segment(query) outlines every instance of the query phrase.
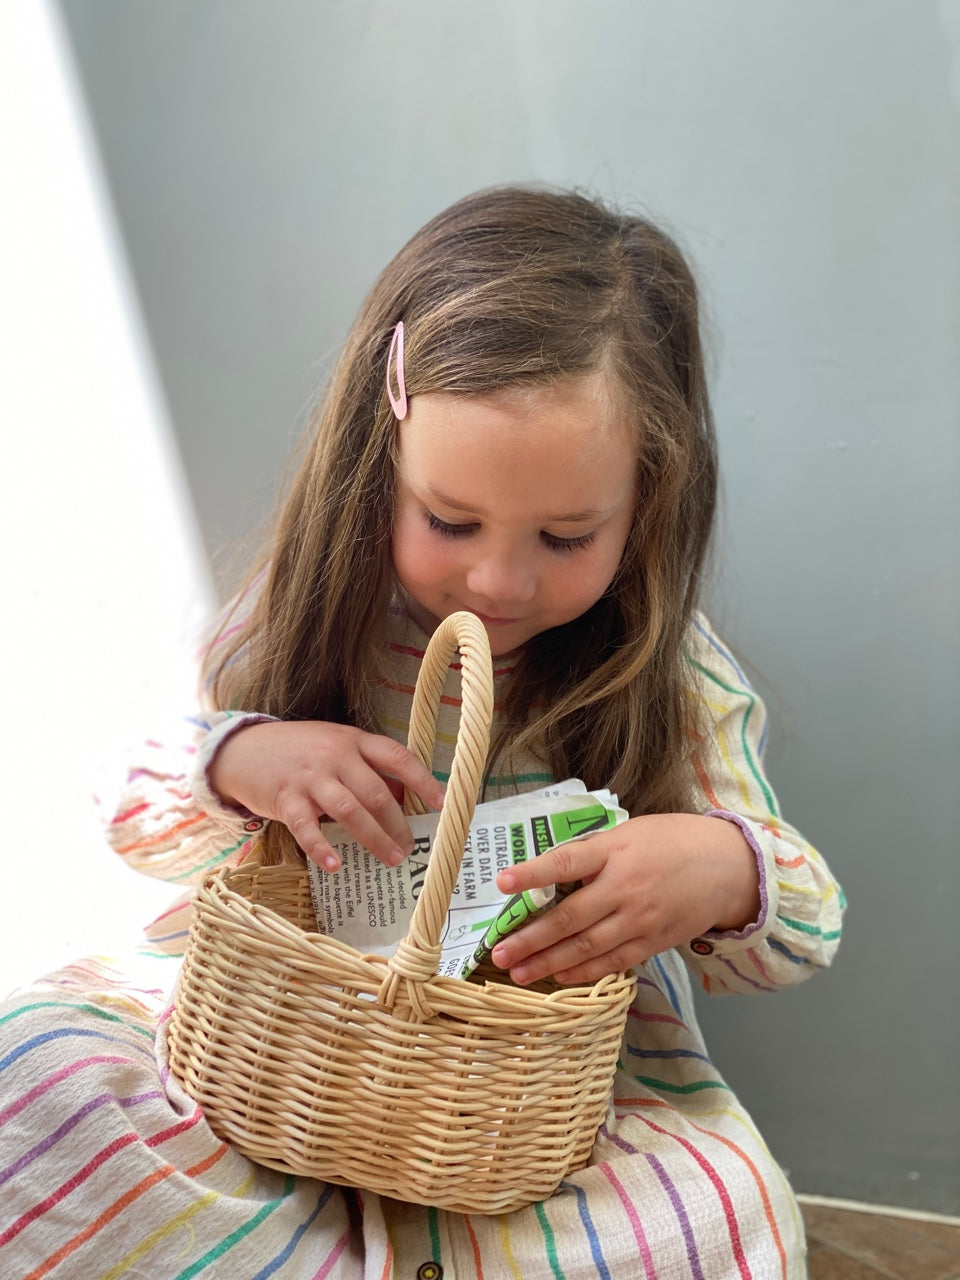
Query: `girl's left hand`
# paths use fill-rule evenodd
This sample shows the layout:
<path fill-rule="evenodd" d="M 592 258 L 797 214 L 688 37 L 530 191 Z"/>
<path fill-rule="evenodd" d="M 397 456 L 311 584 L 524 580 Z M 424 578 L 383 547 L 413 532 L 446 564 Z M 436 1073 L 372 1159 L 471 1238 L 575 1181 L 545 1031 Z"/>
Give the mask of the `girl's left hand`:
<path fill-rule="evenodd" d="M 588 983 L 646 962 L 656 953 L 687 942 L 710 929 L 739 930 L 756 921 L 761 909 L 756 857 L 737 825 L 719 818 L 685 814 L 640 816 L 583 840 L 568 843 L 498 874 L 498 888 L 508 895 L 529 888 L 580 881 L 583 885 L 535 920 L 507 938 L 492 952 L 495 964 L 510 971 L 512 980 L 520 986 L 551 974 L 562 983 Z"/>

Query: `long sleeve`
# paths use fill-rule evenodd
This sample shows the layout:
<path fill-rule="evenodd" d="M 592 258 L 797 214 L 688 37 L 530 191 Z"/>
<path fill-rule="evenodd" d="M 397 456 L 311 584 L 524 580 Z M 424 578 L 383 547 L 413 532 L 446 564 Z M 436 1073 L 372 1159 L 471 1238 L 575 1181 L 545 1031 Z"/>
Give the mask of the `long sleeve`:
<path fill-rule="evenodd" d="M 204 875 L 220 866 L 243 861 L 265 822 L 254 814 L 225 807 L 209 786 L 209 768 L 217 751 L 227 737 L 242 726 L 273 718 L 255 712 L 202 710 L 178 723 L 157 738 L 147 739 L 128 771 L 124 786 L 105 817 L 106 839 L 134 870 L 186 886 L 198 884 Z M 255 600 L 255 590 L 229 605 L 215 624 L 213 647 L 224 644 L 244 621 Z"/>
<path fill-rule="evenodd" d="M 762 905 L 759 919 L 742 931 L 708 932 L 679 949 L 707 992 L 765 991 L 799 983 L 830 963 L 838 945 L 845 899 L 819 853 L 783 818 L 761 762 L 766 730 L 766 710 L 734 659 L 701 615 L 691 628 L 688 658 L 694 696 L 702 700 L 708 732 L 694 744 L 692 759 L 701 812 L 738 825 L 757 857 Z"/>
<path fill-rule="evenodd" d="M 206 782 L 206 773 L 214 754 L 226 736 L 240 727 L 267 718 L 251 713 L 227 713 L 199 714 L 183 722 L 179 732 L 168 733 L 166 742 L 147 739 L 130 769 L 113 813 L 106 819 L 106 837 L 113 848 L 134 870 L 179 884 L 196 885 L 206 873 L 222 865 L 242 861 L 265 822 L 252 814 L 231 810 L 220 804 Z"/>

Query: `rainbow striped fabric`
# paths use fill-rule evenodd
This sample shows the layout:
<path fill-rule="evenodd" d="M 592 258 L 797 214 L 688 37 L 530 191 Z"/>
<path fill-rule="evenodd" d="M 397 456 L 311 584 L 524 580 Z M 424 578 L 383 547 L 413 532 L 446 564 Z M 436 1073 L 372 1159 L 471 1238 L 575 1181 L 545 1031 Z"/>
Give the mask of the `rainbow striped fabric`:
<path fill-rule="evenodd" d="M 701 617 L 690 635 L 691 694 L 706 701 L 715 729 L 711 742 L 698 742 L 692 762 L 706 811 L 739 823 L 757 855 L 763 887 L 761 919 L 741 933 L 709 934 L 691 946 L 660 954 L 640 970 L 638 994 L 627 1024 L 613 1095 L 589 1167 L 567 1180 L 550 1200 L 502 1217 L 464 1216 L 422 1208 L 259 1168 L 220 1142 L 166 1070 L 164 1020 L 189 917 L 189 900 L 180 901 L 148 930 L 153 941 L 135 956 L 78 962 L 13 995 L 0 1009 L 0 1275 L 11 1280 L 211 1277 L 393 1280 L 680 1280 L 794 1280 L 805 1275 L 803 1231 L 794 1196 L 744 1108 L 712 1064 L 695 1020 L 690 975 L 713 992 L 770 990 L 800 981 L 830 961 L 839 936 L 843 897 L 819 856 L 782 818 L 760 762 L 765 712 L 731 656 Z M 206 766 L 218 742 L 247 718 L 238 714 L 197 717 L 181 747 L 148 743 L 108 828 L 109 840 L 132 865 L 187 887 L 211 868 L 240 859 L 256 838 L 257 820 L 221 808 L 205 784 Z M 383 722 L 389 732 L 402 738 L 424 639 L 399 612 L 392 619 L 390 686 L 384 689 Z M 452 745 L 459 702 L 459 670 L 452 663 L 440 716 L 441 750 Z M 537 786 L 546 780 L 533 759 L 515 777 L 498 779 L 490 794 Z"/>

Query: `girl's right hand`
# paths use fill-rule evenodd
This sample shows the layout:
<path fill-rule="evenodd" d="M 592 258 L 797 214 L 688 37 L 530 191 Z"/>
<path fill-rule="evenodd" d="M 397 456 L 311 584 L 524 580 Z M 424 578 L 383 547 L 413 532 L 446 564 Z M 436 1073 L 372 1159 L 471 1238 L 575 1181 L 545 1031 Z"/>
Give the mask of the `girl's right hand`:
<path fill-rule="evenodd" d="M 246 808 L 255 815 L 284 823 L 304 853 L 329 872 L 340 870 L 340 858 L 319 830 L 321 817 L 338 823 L 385 865 L 397 865 L 413 850 L 413 838 L 397 798 L 407 786 L 429 807 L 440 809 L 445 789 L 407 748 L 392 739 L 343 725 L 316 721 L 259 722 L 237 730 L 226 739 L 216 753 L 208 774 L 212 788 L 226 806 Z"/>

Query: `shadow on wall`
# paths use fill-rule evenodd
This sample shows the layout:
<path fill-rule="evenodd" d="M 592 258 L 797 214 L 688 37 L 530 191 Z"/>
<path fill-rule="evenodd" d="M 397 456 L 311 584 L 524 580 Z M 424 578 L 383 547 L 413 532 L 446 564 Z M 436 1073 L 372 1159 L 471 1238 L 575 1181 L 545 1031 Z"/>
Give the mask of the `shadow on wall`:
<path fill-rule="evenodd" d="M 14 4 L 0 9 L 0 122 L 32 121 L 29 131 L 0 123 L 5 185 L 0 210 L 0 421 L 4 422 L 5 490 L 0 515 L 5 556 L 2 666 L 8 677 L 4 697 L 4 767 L 5 885 L 0 900 L 0 988 L 5 990 L 87 950 L 109 951 L 174 896 L 173 890 L 129 873 L 104 844 L 92 796 L 121 767 L 123 739 L 191 706 L 193 637 L 213 598 L 152 363 L 63 36 L 47 5 Z"/>

